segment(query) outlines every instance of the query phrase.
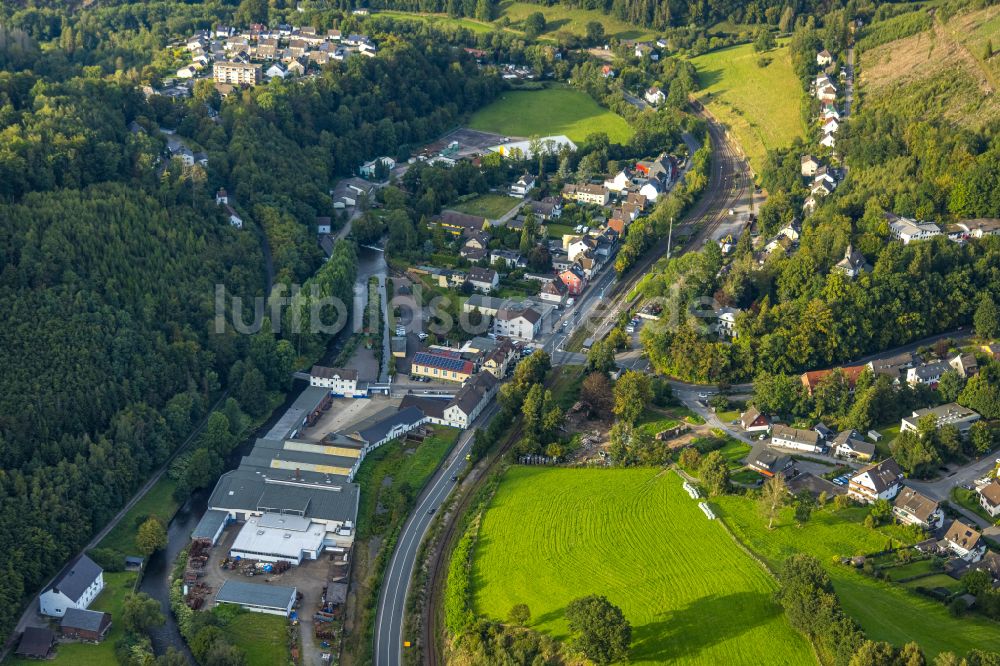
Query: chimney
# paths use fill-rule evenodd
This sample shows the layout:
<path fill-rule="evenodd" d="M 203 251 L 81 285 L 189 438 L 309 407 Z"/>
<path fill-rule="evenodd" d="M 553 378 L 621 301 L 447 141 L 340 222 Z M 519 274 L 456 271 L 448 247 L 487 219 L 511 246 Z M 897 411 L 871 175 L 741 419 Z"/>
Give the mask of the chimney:
<path fill-rule="evenodd" d="M 300 480 L 300 468 L 296 468 L 295 471 L 295 478 L 296 480 Z"/>

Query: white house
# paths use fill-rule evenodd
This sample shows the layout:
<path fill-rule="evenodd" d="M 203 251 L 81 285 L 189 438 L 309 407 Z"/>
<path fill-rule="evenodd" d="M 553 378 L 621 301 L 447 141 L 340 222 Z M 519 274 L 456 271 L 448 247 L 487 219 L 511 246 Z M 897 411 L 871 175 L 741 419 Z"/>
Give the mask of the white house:
<path fill-rule="evenodd" d="M 531 189 L 535 187 L 536 180 L 535 176 L 528 174 L 524 174 L 510 187 L 510 196 L 518 198 L 524 198 Z"/>
<path fill-rule="evenodd" d="M 951 425 L 957 428 L 960 434 L 965 435 L 971 428 L 972 424 L 980 420 L 982 416 L 975 411 L 955 403 L 949 403 L 933 408 L 927 408 L 913 411 L 911 416 L 902 418 L 900 432 L 913 431 L 919 431 L 919 422 L 924 416 L 932 415 L 935 419 L 937 428 L 947 425 Z"/>
<path fill-rule="evenodd" d="M 987 484 L 979 489 L 980 500 L 980 504 L 985 511 L 993 518 L 1000 516 L 1000 481 L 994 478 Z"/>
<path fill-rule="evenodd" d="M 820 166 L 819 161 L 809 154 L 801 156 L 801 175 L 804 177 L 811 177 L 815 176 Z"/>
<path fill-rule="evenodd" d="M 834 135 L 828 133 L 820 140 L 819 144 L 832 149 L 835 147 L 836 141 Z"/>
<path fill-rule="evenodd" d="M 985 552 L 985 546 L 980 539 L 982 533 L 958 520 L 954 520 L 948 529 L 943 541 L 945 546 L 961 559 L 970 562 L 976 562 L 980 560 Z"/>
<path fill-rule="evenodd" d="M 737 337 L 736 324 L 736 317 L 743 311 L 737 308 L 727 307 L 723 307 L 716 310 L 715 313 L 718 317 L 716 327 L 717 332 L 721 338 L 729 338 L 734 339 Z"/>
<path fill-rule="evenodd" d="M 40 594 L 40 612 L 44 615 L 54 617 L 62 617 L 69 608 L 85 610 L 102 591 L 104 584 L 102 568 L 86 555 L 80 555 L 66 566 L 49 586 Z"/>
<path fill-rule="evenodd" d="M 643 184 L 639 190 L 639 194 L 645 197 L 648 202 L 655 202 L 663 190 L 663 186 L 657 180 L 653 179 Z"/>
<path fill-rule="evenodd" d="M 494 322 L 494 335 L 530 341 L 534 339 L 541 327 L 541 314 L 537 311 L 530 307 L 517 308 L 505 306 L 498 309 Z"/>
<path fill-rule="evenodd" d="M 465 429 L 471 425 L 496 393 L 499 386 L 498 380 L 489 372 L 480 372 L 466 382 L 444 409 L 444 420 L 450 425 Z"/>
<path fill-rule="evenodd" d="M 646 90 L 644 97 L 649 104 L 655 106 L 665 102 L 666 96 L 662 90 L 658 87 L 654 86 Z"/>
<path fill-rule="evenodd" d="M 243 229 L 243 220 L 231 205 L 226 204 L 225 207 L 225 213 L 231 226 L 239 229 Z"/>
<path fill-rule="evenodd" d="M 380 163 L 384 165 L 389 172 L 396 166 L 396 162 L 390 157 L 380 157 L 365 163 L 359 168 L 360 175 L 364 177 L 374 177 L 379 164 Z"/>
<path fill-rule="evenodd" d="M 265 76 L 269 79 L 278 78 L 284 79 L 288 74 L 288 70 L 281 62 L 276 62 L 271 64 L 265 72 Z"/>
<path fill-rule="evenodd" d="M 489 293 L 497 287 L 499 283 L 498 273 L 494 270 L 489 268 L 482 268 L 474 266 L 469 269 L 467 281 L 476 289 L 484 293 Z"/>
<path fill-rule="evenodd" d="M 604 187 L 609 190 L 620 194 L 629 188 L 632 183 L 631 180 L 631 175 L 628 170 L 622 169 L 612 178 L 604 181 Z"/>
<path fill-rule="evenodd" d="M 922 384 L 935 385 L 939 382 L 942 375 L 951 369 L 950 363 L 944 361 L 936 361 L 907 369 L 906 380 L 908 384 L 913 385 Z"/>
<path fill-rule="evenodd" d="M 819 434 L 813 430 L 798 429 L 783 425 L 775 425 L 772 429 L 771 445 L 775 446 L 804 451 L 809 452 L 819 452 L 823 449 L 819 441 Z"/>
<path fill-rule="evenodd" d="M 816 60 L 818 66 L 824 67 L 830 65 L 833 61 L 833 55 L 827 50 L 825 49 L 817 53 Z"/>
<path fill-rule="evenodd" d="M 936 224 L 927 222 L 919 222 L 913 219 L 909 218 L 893 216 L 889 216 L 889 224 L 892 237 L 906 244 L 912 241 L 924 240 L 941 234 L 941 230 Z"/>
<path fill-rule="evenodd" d="M 901 490 L 902 473 L 896 461 L 891 457 L 879 463 L 864 467 L 854 476 L 850 480 L 848 491 L 848 496 L 863 503 L 871 503 L 879 499 L 892 500 Z"/>
<path fill-rule="evenodd" d="M 326 367 L 317 365 L 312 368 L 310 375 L 310 385 L 315 387 L 328 388 L 332 394 L 341 396 L 352 397 L 359 395 L 357 386 L 358 376 L 358 370 L 352 369 Z"/>

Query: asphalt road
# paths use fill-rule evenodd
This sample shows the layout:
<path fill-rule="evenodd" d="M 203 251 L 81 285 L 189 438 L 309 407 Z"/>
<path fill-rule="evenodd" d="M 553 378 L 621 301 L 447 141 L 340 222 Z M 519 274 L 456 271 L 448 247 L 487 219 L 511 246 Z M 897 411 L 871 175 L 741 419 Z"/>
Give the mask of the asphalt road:
<path fill-rule="evenodd" d="M 375 662 L 378 666 L 399 666 L 402 662 L 403 642 L 409 639 L 403 635 L 406 600 L 420 545 L 434 518 L 429 512 L 440 506 L 456 485 L 450 478 L 462 473 L 469 464 L 465 457 L 470 451 L 476 429 L 489 421 L 498 409 L 495 400 L 483 412 L 472 426 L 461 434 L 450 455 L 431 480 L 419 498 L 415 509 L 403 527 L 388 565 L 382 584 L 377 610 L 374 644 Z"/>

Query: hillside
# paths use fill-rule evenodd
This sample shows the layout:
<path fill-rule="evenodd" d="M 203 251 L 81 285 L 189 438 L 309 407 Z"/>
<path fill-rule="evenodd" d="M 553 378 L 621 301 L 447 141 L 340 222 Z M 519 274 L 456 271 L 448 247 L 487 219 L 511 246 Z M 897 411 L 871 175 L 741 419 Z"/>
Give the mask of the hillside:
<path fill-rule="evenodd" d="M 957 15 L 945 21 L 935 16 L 930 28 L 913 35 L 886 43 L 863 52 L 860 56 L 860 78 L 864 100 L 874 104 L 890 103 L 897 108 L 906 108 L 942 118 L 963 126 L 978 128 L 1000 117 L 1000 101 L 996 99 L 997 82 L 1000 75 L 1000 56 L 983 59 L 987 41 L 1000 35 L 1000 5 Z"/>

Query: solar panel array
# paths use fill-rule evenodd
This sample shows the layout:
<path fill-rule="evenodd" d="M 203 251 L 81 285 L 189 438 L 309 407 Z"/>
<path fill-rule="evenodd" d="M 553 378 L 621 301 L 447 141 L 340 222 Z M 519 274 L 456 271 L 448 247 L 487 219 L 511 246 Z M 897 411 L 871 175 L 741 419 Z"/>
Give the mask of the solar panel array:
<path fill-rule="evenodd" d="M 439 368 L 448 371 L 457 371 L 466 372 L 471 364 L 469 361 L 459 358 L 452 358 L 433 354 L 425 352 L 419 352 L 414 356 L 413 364 Z"/>

